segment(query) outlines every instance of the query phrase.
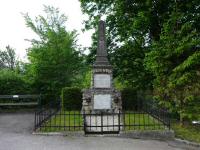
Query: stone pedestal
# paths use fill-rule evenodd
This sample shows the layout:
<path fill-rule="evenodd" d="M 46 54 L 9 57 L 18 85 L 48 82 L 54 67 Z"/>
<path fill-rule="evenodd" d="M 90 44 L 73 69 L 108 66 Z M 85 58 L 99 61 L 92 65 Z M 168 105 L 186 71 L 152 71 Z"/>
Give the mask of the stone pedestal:
<path fill-rule="evenodd" d="M 87 113 L 94 113 L 103 112 L 118 113 L 122 108 L 121 93 L 118 91 L 113 87 L 112 72 L 112 68 L 106 68 L 106 66 L 95 66 L 93 67 L 92 82 L 92 87 L 89 89 L 84 89 L 83 92 L 83 105 L 82 110 Z"/>

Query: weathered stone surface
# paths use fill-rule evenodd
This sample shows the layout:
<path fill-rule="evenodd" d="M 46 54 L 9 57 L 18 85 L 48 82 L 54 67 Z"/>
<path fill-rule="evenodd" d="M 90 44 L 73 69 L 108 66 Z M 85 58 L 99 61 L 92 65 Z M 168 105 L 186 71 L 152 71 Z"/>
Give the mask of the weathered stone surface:
<path fill-rule="evenodd" d="M 99 21 L 99 31 L 98 46 L 96 59 L 94 65 L 93 63 L 92 78 L 92 84 L 90 89 L 87 89 L 83 91 L 83 96 L 82 111 L 87 114 L 93 113 L 96 116 L 104 112 L 108 115 L 103 117 L 111 120 L 111 116 L 108 116 L 113 113 L 117 113 L 122 109 L 121 94 L 121 93 L 114 88 L 113 83 L 113 71 L 112 67 L 109 62 L 107 56 L 106 44 L 105 29 L 105 24 L 103 21 Z M 88 119 L 88 117 L 84 120 L 87 125 L 90 123 L 97 123 L 94 126 L 99 126 L 103 124 L 105 126 L 110 124 L 111 122 L 107 121 L 104 119 L 99 119 L 90 115 Z M 120 122 L 116 119 L 111 123 L 115 125 L 114 126 Z M 106 131 L 113 131 L 113 129 L 104 127 Z M 96 128 L 94 127 L 94 130 L 99 131 L 99 127 Z M 113 128 L 117 130 L 117 127 Z M 96 120 L 98 122 L 95 122 L 95 118 Z"/>
<path fill-rule="evenodd" d="M 120 92 L 113 88 L 113 80 L 112 67 L 109 62 L 107 56 L 106 44 L 105 29 L 105 22 L 100 20 L 99 24 L 98 41 L 98 45 L 97 54 L 95 62 L 93 66 L 92 77 L 92 85 L 90 89 L 87 89 L 83 91 L 83 105 L 82 110 L 86 112 L 93 112 L 100 113 L 99 109 L 102 112 L 119 112 L 122 108 L 121 96 Z M 94 99 L 95 95 L 110 95 L 110 99 L 101 97 L 95 98 Z M 108 108 L 108 104 L 110 104 L 109 106 Z M 105 102 L 108 101 L 107 103 Z"/>
<path fill-rule="evenodd" d="M 111 86 L 111 78 L 109 74 L 95 74 L 94 77 L 94 87 L 97 88 L 110 88 Z"/>
<path fill-rule="evenodd" d="M 102 116 L 100 115 L 90 116 L 86 116 L 86 122 L 88 126 L 92 126 L 93 127 L 88 127 L 89 131 L 99 131 L 103 130 L 104 132 L 107 131 L 119 131 L 119 115 L 117 114 L 113 115 L 106 115 Z"/>
<path fill-rule="evenodd" d="M 94 97 L 94 107 L 92 108 L 97 109 L 111 109 L 111 95 L 109 94 L 95 94 Z"/>
<path fill-rule="evenodd" d="M 98 65 L 102 66 L 100 65 L 110 65 L 107 57 L 106 44 L 105 29 L 105 23 L 104 21 L 100 21 L 99 23 L 98 32 L 98 44 L 97 53 L 96 60 L 94 64 L 94 65 L 98 66 Z"/>

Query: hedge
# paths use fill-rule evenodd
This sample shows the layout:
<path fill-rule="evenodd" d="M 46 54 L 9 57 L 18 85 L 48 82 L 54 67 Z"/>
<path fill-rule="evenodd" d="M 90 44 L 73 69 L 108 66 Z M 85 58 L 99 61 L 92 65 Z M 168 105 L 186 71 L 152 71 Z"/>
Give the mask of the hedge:
<path fill-rule="evenodd" d="M 29 93 L 30 89 L 30 84 L 26 82 L 23 76 L 24 75 L 19 74 L 14 71 L 9 70 L 5 69 L 1 69 L 3 70 L 0 70 L 0 95 L 6 95 L 21 94 L 25 94 Z"/>
<path fill-rule="evenodd" d="M 62 108 L 65 110 L 81 110 L 82 104 L 82 93 L 80 88 L 76 87 L 66 87 L 62 89 L 62 95 L 61 93 L 62 103 Z"/>
<path fill-rule="evenodd" d="M 125 88 L 121 90 L 122 106 L 123 110 L 137 110 L 138 106 L 137 93 L 137 91 L 135 89 L 131 88 Z"/>

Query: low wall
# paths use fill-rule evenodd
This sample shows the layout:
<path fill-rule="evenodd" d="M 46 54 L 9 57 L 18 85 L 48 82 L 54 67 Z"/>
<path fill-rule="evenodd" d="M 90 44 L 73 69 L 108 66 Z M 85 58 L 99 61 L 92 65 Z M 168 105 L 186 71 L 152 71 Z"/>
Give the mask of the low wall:
<path fill-rule="evenodd" d="M 83 131 L 74 131 L 56 132 L 46 132 L 48 133 L 42 132 L 35 132 L 32 134 L 39 135 L 53 135 L 70 136 L 97 136 L 114 137 L 130 138 L 143 139 L 148 139 L 165 140 L 173 140 L 175 136 L 173 131 L 171 130 L 158 130 L 154 131 L 120 131 L 120 134 L 95 134 L 85 135 Z"/>

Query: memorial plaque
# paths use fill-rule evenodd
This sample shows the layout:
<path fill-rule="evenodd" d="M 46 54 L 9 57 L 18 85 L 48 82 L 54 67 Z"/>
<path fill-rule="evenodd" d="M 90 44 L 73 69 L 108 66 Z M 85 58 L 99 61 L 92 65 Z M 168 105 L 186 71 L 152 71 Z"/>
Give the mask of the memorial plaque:
<path fill-rule="evenodd" d="M 97 88 L 110 88 L 110 84 L 111 82 L 110 81 L 111 79 L 109 74 L 95 74 L 94 77 L 94 87 Z"/>
<path fill-rule="evenodd" d="M 94 95 L 94 109 L 111 109 L 111 95 L 109 94 L 97 94 L 99 95 Z"/>

